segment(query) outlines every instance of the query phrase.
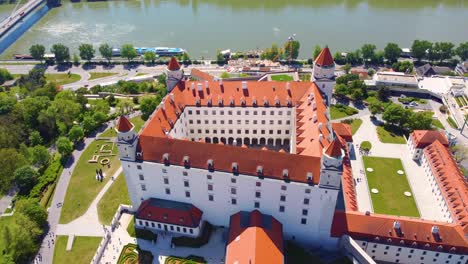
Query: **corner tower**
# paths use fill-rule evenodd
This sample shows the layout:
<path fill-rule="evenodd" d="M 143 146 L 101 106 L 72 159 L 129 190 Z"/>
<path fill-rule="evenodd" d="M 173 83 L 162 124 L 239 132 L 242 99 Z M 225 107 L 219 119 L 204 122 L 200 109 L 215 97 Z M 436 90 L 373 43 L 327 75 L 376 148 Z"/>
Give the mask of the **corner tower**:
<path fill-rule="evenodd" d="M 335 75 L 334 77 L 335 65 L 334 60 L 332 56 L 328 47 L 324 47 L 314 62 L 313 71 L 311 78 L 311 81 L 315 83 L 322 93 L 326 96 L 327 104 L 329 107 L 332 96 L 333 90 L 335 84 Z"/>
<path fill-rule="evenodd" d="M 171 57 L 171 59 L 166 69 L 166 84 L 168 92 L 171 92 L 174 88 L 183 78 L 183 72 L 181 69 L 180 65 L 175 57 Z"/>
<path fill-rule="evenodd" d="M 119 152 L 119 156 L 120 160 L 135 161 L 136 159 L 136 151 L 138 142 L 138 138 L 134 130 L 134 126 L 123 114 L 119 119 L 118 123 L 115 129 L 117 133 L 117 145 Z"/>
<path fill-rule="evenodd" d="M 345 155 L 345 152 L 341 143 L 338 138 L 335 137 L 328 147 L 323 149 L 323 153 L 321 163 L 320 181 L 319 185 L 329 188 L 333 188 L 337 189 L 340 188 L 341 178 L 343 171 L 343 159 Z"/>

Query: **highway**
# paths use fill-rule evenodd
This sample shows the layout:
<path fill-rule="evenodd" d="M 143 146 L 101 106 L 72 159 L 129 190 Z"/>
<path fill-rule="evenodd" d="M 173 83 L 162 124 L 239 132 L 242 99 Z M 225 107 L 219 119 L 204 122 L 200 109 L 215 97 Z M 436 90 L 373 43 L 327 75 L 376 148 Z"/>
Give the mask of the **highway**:
<path fill-rule="evenodd" d="M 2 21 L 0 23 L 0 37 L 4 36 L 10 29 L 24 17 L 28 14 L 43 2 L 45 0 L 31 0 L 19 8 L 11 15 L 7 17 Z"/>

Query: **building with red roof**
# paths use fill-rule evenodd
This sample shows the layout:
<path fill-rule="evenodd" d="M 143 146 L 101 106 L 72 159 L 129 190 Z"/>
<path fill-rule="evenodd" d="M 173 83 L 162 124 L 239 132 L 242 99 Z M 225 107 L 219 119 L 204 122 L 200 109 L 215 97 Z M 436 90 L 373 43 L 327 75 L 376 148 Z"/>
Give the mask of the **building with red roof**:
<path fill-rule="evenodd" d="M 418 160 L 421 158 L 424 148 L 428 146 L 437 140 L 445 146 L 448 147 L 449 145 L 449 141 L 444 132 L 433 130 L 414 130 L 410 135 L 408 139 L 407 144 L 414 160 Z"/>

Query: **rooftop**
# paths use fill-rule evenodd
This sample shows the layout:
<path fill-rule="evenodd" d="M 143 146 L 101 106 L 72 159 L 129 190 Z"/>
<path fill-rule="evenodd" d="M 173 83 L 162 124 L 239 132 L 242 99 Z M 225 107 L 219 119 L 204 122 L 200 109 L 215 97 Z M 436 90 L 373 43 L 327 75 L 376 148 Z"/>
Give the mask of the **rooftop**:
<path fill-rule="evenodd" d="M 437 140 L 445 146 L 448 146 L 449 144 L 448 140 L 444 133 L 440 131 L 424 130 L 414 130 L 412 134 L 411 132 L 411 137 L 413 141 L 416 148 L 424 148 L 432 143 Z"/>
<path fill-rule="evenodd" d="M 126 132 L 130 131 L 133 127 L 133 124 L 123 115 L 121 115 L 118 122 L 117 126 L 117 130 L 120 132 Z"/>
<path fill-rule="evenodd" d="M 333 66 L 334 64 L 334 60 L 328 47 L 325 47 L 319 54 L 315 60 L 315 64 L 321 66 Z"/>
<path fill-rule="evenodd" d="M 158 222 L 177 225 L 191 227 L 199 227 L 203 212 L 192 204 L 161 199 L 151 198 L 142 202 L 136 213 L 136 218 L 141 219 Z"/>

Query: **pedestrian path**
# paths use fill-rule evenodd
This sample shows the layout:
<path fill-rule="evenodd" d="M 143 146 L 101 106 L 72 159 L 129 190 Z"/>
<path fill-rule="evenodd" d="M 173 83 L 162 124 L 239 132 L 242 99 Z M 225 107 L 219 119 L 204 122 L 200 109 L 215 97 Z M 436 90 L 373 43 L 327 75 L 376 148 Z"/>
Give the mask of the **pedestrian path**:
<path fill-rule="evenodd" d="M 104 236 L 105 232 L 104 229 L 105 227 L 99 223 L 98 213 L 97 206 L 99 202 L 103 196 L 117 178 L 122 172 L 122 166 L 112 176 L 113 178 L 107 182 L 93 201 L 88 209 L 85 214 L 67 224 L 59 224 L 57 227 L 57 235 L 65 235 L 88 236 Z"/>

